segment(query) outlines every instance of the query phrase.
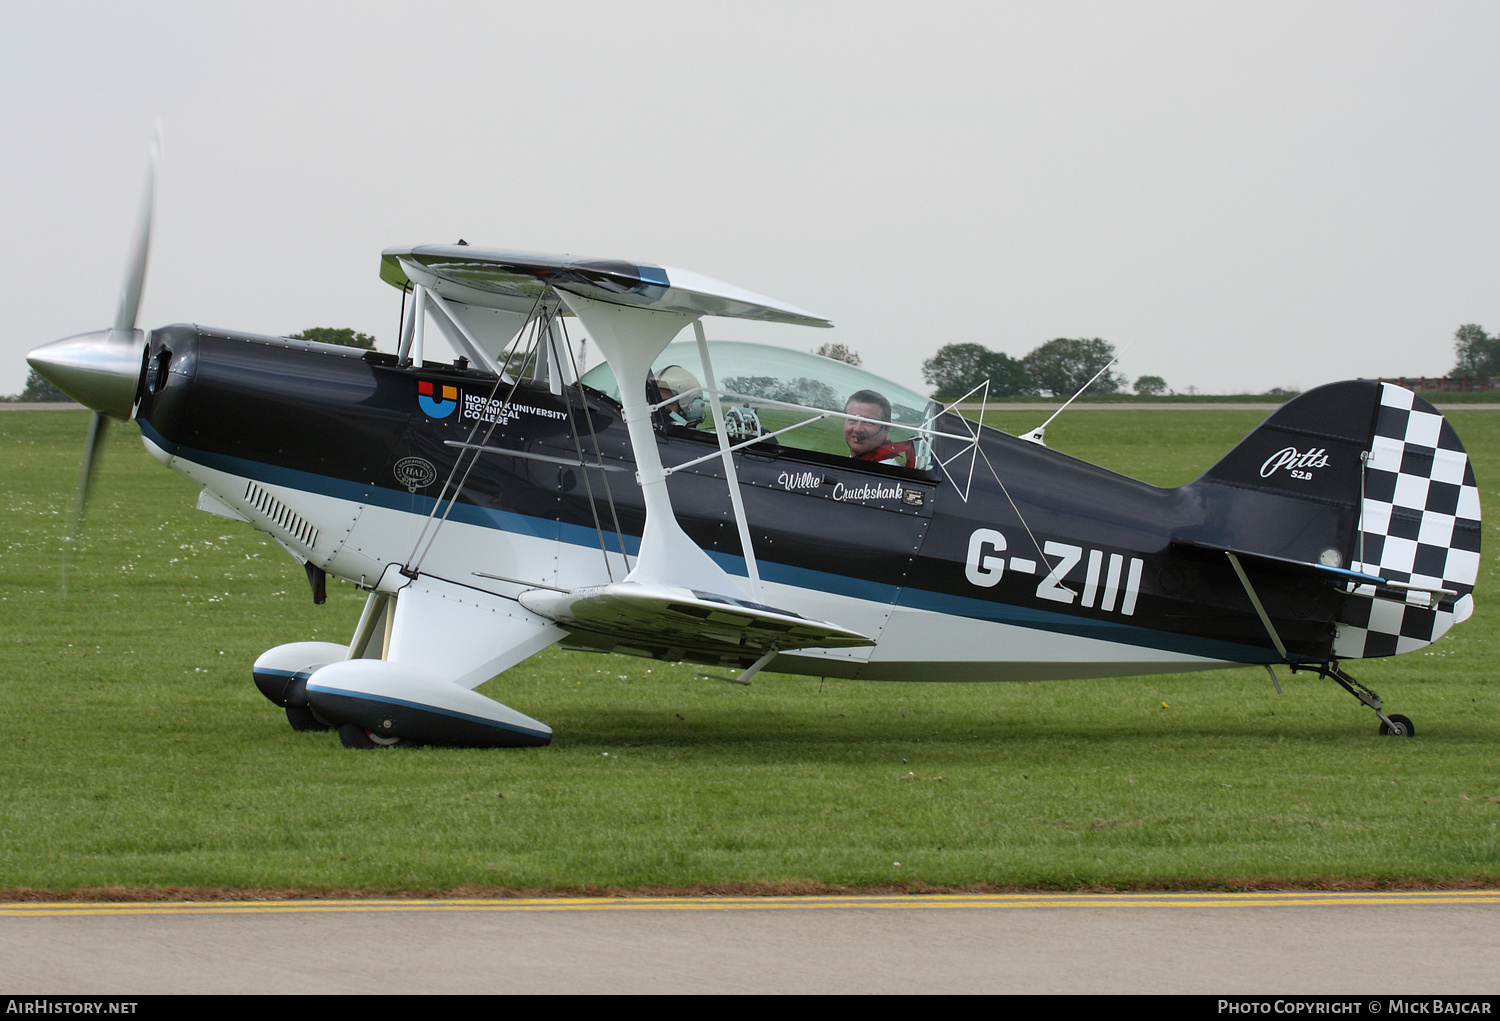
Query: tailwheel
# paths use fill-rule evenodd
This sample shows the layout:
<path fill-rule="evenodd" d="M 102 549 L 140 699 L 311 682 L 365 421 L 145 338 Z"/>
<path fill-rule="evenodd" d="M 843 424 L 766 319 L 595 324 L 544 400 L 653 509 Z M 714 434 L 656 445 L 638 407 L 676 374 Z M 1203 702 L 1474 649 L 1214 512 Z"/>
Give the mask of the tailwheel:
<path fill-rule="evenodd" d="M 1306 670 L 1314 671 L 1321 677 L 1332 679 L 1362 703 L 1373 710 L 1380 718 L 1379 734 L 1385 736 L 1411 737 L 1416 733 L 1411 719 L 1401 714 L 1385 714 L 1381 697 L 1374 691 L 1345 672 L 1334 662 L 1320 664 L 1289 664 L 1292 671 Z"/>
<path fill-rule="evenodd" d="M 1379 733 L 1384 736 L 1410 737 L 1415 735 L 1414 725 L 1408 717 L 1398 714 L 1391 714 L 1380 724 Z"/>

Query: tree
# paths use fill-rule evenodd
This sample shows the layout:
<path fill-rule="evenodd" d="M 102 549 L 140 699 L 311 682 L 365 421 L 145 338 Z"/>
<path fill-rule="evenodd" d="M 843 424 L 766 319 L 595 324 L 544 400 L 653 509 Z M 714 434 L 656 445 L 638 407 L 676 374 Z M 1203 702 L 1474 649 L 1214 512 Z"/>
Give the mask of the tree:
<path fill-rule="evenodd" d="M 375 338 L 367 334 L 357 332 L 349 328 L 312 328 L 290 335 L 290 339 L 296 339 L 370 350 L 375 347 Z"/>
<path fill-rule="evenodd" d="M 1001 352 L 995 352 L 978 343 L 946 344 L 930 359 L 924 361 L 922 368 L 924 380 L 934 388 L 933 398 L 950 402 L 959 398 L 989 379 L 991 396 L 1007 396 L 1034 392 L 1030 375 L 1018 360 Z"/>
<path fill-rule="evenodd" d="M 1137 378 L 1134 387 L 1136 394 L 1146 396 L 1158 396 L 1168 392 L 1168 386 L 1163 377 L 1152 375 L 1147 375 Z"/>
<path fill-rule="evenodd" d="M 29 371 L 25 389 L 14 399 L 19 402 L 70 402 L 74 400 L 64 393 L 38 373 L 34 368 Z"/>
<path fill-rule="evenodd" d="M 841 343 L 831 342 L 825 342 L 812 353 L 816 355 L 847 363 L 856 367 L 862 365 L 862 358 L 856 351 Z"/>
<path fill-rule="evenodd" d="M 1479 324 L 1464 324 L 1454 332 L 1457 363 L 1449 373 L 1449 377 L 1500 375 L 1500 334 L 1491 338 Z"/>
<path fill-rule="evenodd" d="M 1022 363 L 1029 372 L 1037 388 L 1057 396 L 1071 397 L 1111 362 L 1115 354 L 1113 346 L 1100 338 L 1086 339 L 1059 338 L 1044 343 L 1023 358 Z M 1115 372 L 1105 372 L 1091 388 L 1095 393 L 1113 393 L 1119 391 L 1125 382 L 1124 377 Z"/>

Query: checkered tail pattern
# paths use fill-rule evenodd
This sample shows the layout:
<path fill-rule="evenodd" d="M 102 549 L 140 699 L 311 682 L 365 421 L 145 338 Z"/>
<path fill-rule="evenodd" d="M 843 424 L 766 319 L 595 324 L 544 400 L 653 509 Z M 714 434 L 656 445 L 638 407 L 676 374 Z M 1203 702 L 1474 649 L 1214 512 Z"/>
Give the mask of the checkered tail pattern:
<path fill-rule="evenodd" d="M 1352 569 L 1394 581 L 1454 592 L 1436 597 L 1417 590 L 1407 593 L 1366 584 L 1352 588 L 1337 628 L 1333 651 L 1337 658 L 1372 658 L 1409 652 L 1425 647 L 1473 612 L 1473 592 L 1480 561 L 1480 504 L 1471 463 L 1453 428 L 1433 406 L 1405 388 L 1386 383 L 1382 388 L 1364 481 L 1360 529 Z"/>

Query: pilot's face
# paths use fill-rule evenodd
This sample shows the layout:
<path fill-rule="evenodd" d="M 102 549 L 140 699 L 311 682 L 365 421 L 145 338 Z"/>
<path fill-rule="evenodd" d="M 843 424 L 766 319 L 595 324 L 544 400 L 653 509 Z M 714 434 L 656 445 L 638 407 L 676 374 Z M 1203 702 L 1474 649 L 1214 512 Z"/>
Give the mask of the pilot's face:
<path fill-rule="evenodd" d="M 844 433 L 846 442 L 853 456 L 860 456 L 876 449 L 886 443 L 889 430 L 887 426 L 846 419 L 844 423 Z M 878 404 L 854 401 L 846 406 L 845 413 L 873 419 L 880 419 L 884 417 L 884 413 Z"/>

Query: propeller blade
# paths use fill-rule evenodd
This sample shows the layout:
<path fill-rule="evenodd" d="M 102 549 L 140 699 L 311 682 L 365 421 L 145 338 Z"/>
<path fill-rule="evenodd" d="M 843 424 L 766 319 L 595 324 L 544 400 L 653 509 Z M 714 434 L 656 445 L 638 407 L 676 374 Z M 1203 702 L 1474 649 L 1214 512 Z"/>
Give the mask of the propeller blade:
<path fill-rule="evenodd" d="M 76 491 L 65 537 L 61 589 L 66 600 L 69 562 L 81 530 L 93 479 L 109 432 L 109 416 L 131 417 L 146 350 L 146 337 L 136 328 L 148 261 L 154 202 L 161 155 L 162 124 L 158 118 L 149 151 L 149 168 L 112 329 L 60 340 L 34 350 L 27 357 L 32 367 L 60 388 L 93 409 Z"/>
<path fill-rule="evenodd" d="M 135 329 L 143 290 L 148 258 L 155 192 L 161 153 L 161 124 L 158 120 L 149 152 L 150 163 L 142 201 L 138 214 L 133 242 L 121 290 L 113 327 L 114 331 L 127 334 Z"/>
<path fill-rule="evenodd" d="M 86 507 L 93 476 L 96 471 L 102 449 L 107 439 L 110 420 L 108 416 L 100 412 L 95 412 L 92 417 L 85 445 L 76 495 L 74 520 L 72 530 L 75 538 Z"/>
<path fill-rule="evenodd" d="M 68 523 L 68 531 L 65 537 L 62 573 L 62 597 L 67 599 L 67 581 L 71 554 L 79 536 L 93 478 L 98 466 L 103 447 L 107 439 L 110 419 L 107 415 L 96 411 L 92 417 L 87 437 L 75 496 Z"/>

